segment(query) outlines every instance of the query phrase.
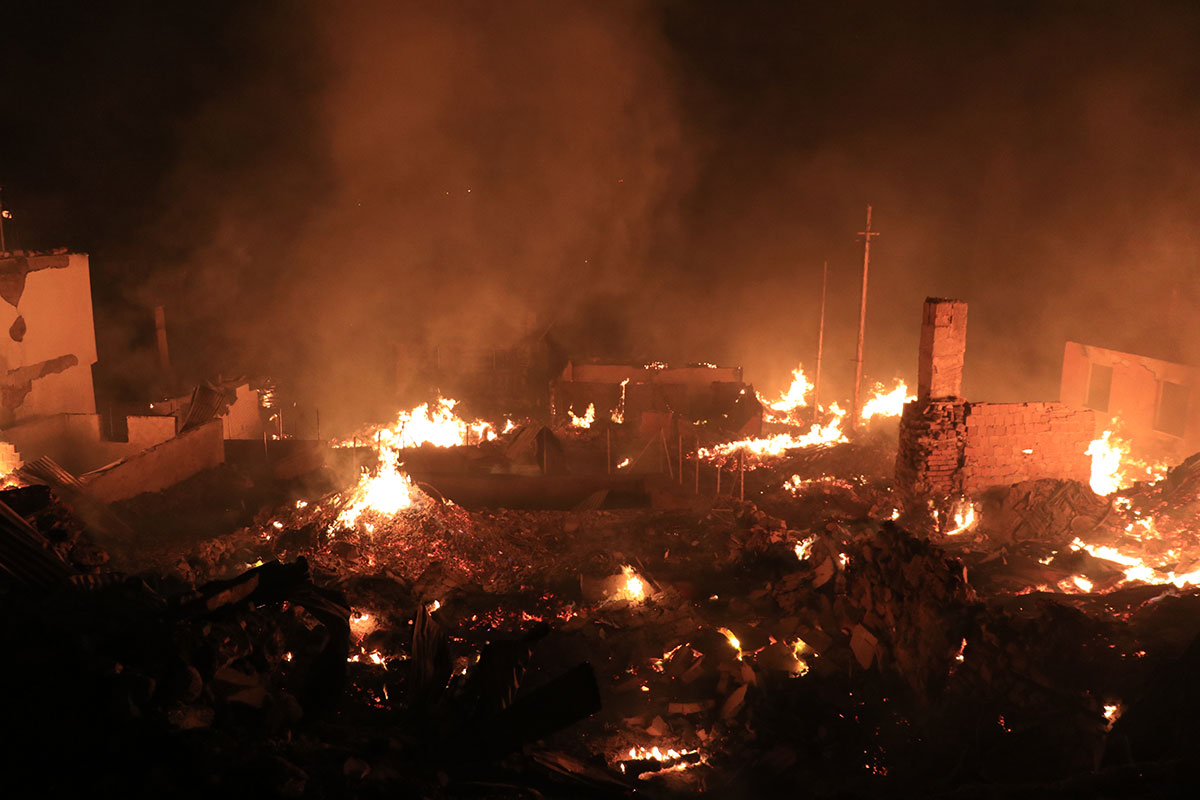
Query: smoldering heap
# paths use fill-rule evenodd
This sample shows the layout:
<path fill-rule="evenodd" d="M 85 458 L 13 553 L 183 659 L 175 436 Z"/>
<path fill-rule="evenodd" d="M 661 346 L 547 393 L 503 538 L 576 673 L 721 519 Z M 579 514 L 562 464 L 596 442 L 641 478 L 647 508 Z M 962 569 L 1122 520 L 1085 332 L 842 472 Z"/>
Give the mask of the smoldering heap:
<path fill-rule="evenodd" d="M 335 449 L 330 467 L 287 481 L 226 464 L 169 490 L 106 507 L 44 463 L 20 471 L 27 486 L 2 492 L 6 716 L 22 734 L 5 759 L 50 795 L 80 792 L 376 797 L 774 796 L 802 791 L 815 796 L 1127 795 L 1166 790 L 1189 780 L 1198 699 L 1191 688 L 1200 632 L 1200 594 L 1186 577 L 1199 467 L 1190 459 L 1156 484 L 1140 484 L 1104 499 L 1072 480 L 1023 481 L 947 508 L 894 486 L 895 423 L 884 420 L 850 437 L 740 456 L 701 434 L 689 452 L 658 430 L 646 437 L 615 425 L 496 426 L 469 446 L 446 448 L 373 436 L 373 446 Z M 544 474 L 550 452 L 565 463 L 617 462 L 624 453 L 642 454 L 598 494 L 585 485 L 571 507 L 536 510 L 454 502 L 435 488 L 452 463 L 501 483 L 570 481 Z M 1145 518 L 1162 527 L 1158 545 L 1145 547 L 1146 572 L 1123 563 Z"/>

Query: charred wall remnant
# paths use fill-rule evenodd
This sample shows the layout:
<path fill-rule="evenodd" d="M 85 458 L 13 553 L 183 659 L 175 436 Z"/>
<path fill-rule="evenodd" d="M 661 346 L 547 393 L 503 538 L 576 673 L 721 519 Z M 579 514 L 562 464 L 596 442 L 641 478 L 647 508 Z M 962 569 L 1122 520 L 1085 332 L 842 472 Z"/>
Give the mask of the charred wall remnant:
<path fill-rule="evenodd" d="M 561 373 L 551 384 L 551 405 L 555 421 L 565 424 L 569 411 L 581 416 L 592 405 L 598 418 L 626 421 L 641 426 L 643 418 L 665 413 L 680 414 L 692 420 L 707 420 L 726 430 L 744 435 L 757 435 L 761 432 L 762 410 L 751 387 L 743 381 L 741 368 L 694 365 L 671 367 L 661 364 L 640 365 L 584 363 L 569 362 Z"/>
<path fill-rule="evenodd" d="M 1060 393 L 1061 402 L 1075 408 L 1089 408 L 1107 420 L 1119 420 L 1122 434 L 1129 437 L 1138 449 L 1157 451 L 1181 458 L 1200 449 L 1200 404 L 1193 399 L 1200 396 L 1200 368 L 1178 362 L 1069 341 L 1065 344 Z"/>
<path fill-rule="evenodd" d="M 963 301 L 928 298 L 923 307 L 917 401 L 907 404 L 902 415 L 896 466 L 897 487 L 910 493 L 944 495 L 973 495 L 993 486 L 1040 478 L 1088 480 L 1091 462 L 1085 451 L 1095 432 L 1094 411 L 1070 408 L 1058 402 L 994 403 L 969 402 L 960 397 L 964 361 L 967 306 Z"/>

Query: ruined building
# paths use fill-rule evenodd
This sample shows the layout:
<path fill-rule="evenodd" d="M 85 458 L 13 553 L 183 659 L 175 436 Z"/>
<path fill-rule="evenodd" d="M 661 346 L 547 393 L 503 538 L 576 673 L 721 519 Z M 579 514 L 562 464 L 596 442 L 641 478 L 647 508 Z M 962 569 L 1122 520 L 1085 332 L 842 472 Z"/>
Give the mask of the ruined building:
<path fill-rule="evenodd" d="M 1200 369 L 1190 365 L 1069 341 L 1065 345 L 1059 400 L 1072 407 L 1092 409 L 1109 422 L 1120 419 L 1120 432 L 1140 450 L 1159 456 L 1178 460 L 1200 449 L 1200 404 L 1193 401 L 1200 388 Z"/>
<path fill-rule="evenodd" d="M 961 395 L 966 340 L 967 304 L 963 301 L 928 298 L 923 307 L 919 357 L 917 399 L 905 406 L 901 421 L 896 468 L 897 487 L 911 493 L 937 495 L 973 495 L 990 487 L 1039 478 L 1071 479 L 1086 482 L 1090 474 L 1090 459 L 1085 450 L 1095 435 L 1095 414 L 1092 410 L 1071 408 L 1060 402 L 988 403 L 966 401 Z"/>
<path fill-rule="evenodd" d="M 88 255 L 57 250 L 49 253 L 2 253 L 0 259 L 0 323 L 8 332 L 0 335 L 0 475 L 44 457 L 79 476 L 97 498 L 114 500 L 166 487 L 224 460 L 222 422 L 214 420 L 182 431 L 173 416 L 139 415 L 125 418 L 126 439 L 118 442 L 102 436 L 91 371 L 97 360 Z"/>

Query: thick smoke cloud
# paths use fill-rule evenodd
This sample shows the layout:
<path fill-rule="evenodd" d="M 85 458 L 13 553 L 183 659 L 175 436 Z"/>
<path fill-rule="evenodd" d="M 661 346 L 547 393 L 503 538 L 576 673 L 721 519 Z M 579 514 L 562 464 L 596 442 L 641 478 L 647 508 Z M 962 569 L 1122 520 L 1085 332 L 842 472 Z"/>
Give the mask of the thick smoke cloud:
<path fill-rule="evenodd" d="M 869 4 L 677 2 L 337 3 L 213 3 L 179 18 L 132 3 L 120 14 L 58 14 L 55 27 L 16 26 L 5 74 L 35 74 L 13 90 L 8 129 L 20 132 L 0 173 L 8 203 L 24 201 L 22 242 L 31 248 L 66 244 L 93 252 L 100 320 L 132 320 L 165 301 L 173 327 L 172 347 L 184 372 L 268 371 L 292 380 L 330 417 L 387 413 L 394 350 L 454 339 L 506 343 L 536 319 L 582 354 L 740 363 L 762 389 L 778 388 L 795 362 L 813 363 L 821 261 L 831 263 L 825 396 L 849 394 L 865 206 L 876 209 L 865 372 L 874 379 L 915 378 L 918 310 L 925 295 L 957 296 L 972 303 L 965 391 L 976 400 L 1055 398 L 1063 341 L 1068 338 L 1198 362 L 1195 176 L 1200 169 L 1198 108 L 1200 11 L 1185 4 L 911 4 L 892 10 Z M 147 340 L 144 331 L 115 325 L 101 331 L 111 361 Z M 35 58 L 56 41 L 63 59 Z"/>

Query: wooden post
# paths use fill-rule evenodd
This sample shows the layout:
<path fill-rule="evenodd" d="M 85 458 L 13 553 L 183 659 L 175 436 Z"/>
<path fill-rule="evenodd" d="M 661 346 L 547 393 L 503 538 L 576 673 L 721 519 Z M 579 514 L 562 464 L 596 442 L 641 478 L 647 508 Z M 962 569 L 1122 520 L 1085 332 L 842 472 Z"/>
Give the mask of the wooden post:
<path fill-rule="evenodd" d="M 859 233 L 864 239 L 864 257 L 861 288 L 860 313 L 855 365 L 855 379 L 851 417 L 851 430 L 858 430 L 861 408 L 861 385 L 862 379 L 865 323 L 868 283 L 869 253 L 871 238 L 880 234 L 871 231 L 871 223 L 872 207 L 867 205 L 867 221 L 865 231 Z"/>
<path fill-rule="evenodd" d="M 669 478 L 674 479 L 674 472 L 672 467 L 671 456 L 665 435 L 665 430 L 660 428 L 660 438 L 668 471 Z"/>
<path fill-rule="evenodd" d="M 716 464 L 716 496 L 720 496 L 721 481 L 722 465 L 721 461 Z"/>
<path fill-rule="evenodd" d="M 744 451 L 739 451 L 738 467 L 739 471 L 739 500 L 744 501 Z"/>
<path fill-rule="evenodd" d="M 700 485 L 700 471 L 699 440 L 697 436 L 697 441 L 695 453 L 695 492 L 698 496 Z"/>
<path fill-rule="evenodd" d="M 819 418 L 820 406 L 819 402 L 823 352 L 823 335 L 824 331 L 827 287 L 828 264 L 826 260 L 823 265 L 823 275 L 819 322 L 818 339 L 812 398 L 813 412 L 812 418 L 813 424 L 819 424 Z"/>
<path fill-rule="evenodd" d="M 678 463 L 678 472 L 679 484 L 683 486 L 683 469 L 684 465 L 682 445 L 682 433 L 681 430 L 678 434 L 677 448 L 678 458 L 677 465 Z"/>
<path fill-rule="evenodd" d="M 606 426 L 606 473 L 610 475 L 612 471 L 611 454 L 611 428 Z"/>

